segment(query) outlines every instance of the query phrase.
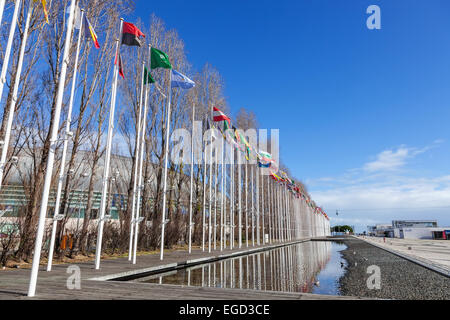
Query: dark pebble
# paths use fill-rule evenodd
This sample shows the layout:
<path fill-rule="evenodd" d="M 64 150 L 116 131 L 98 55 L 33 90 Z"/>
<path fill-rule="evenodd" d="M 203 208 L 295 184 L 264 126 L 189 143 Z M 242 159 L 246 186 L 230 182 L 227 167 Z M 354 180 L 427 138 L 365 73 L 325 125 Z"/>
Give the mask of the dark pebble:
<path fill-rule="evenodd" d="M 346 273 L 339 281 L 341 294 L 348 296 L 355 296 L 386 299 L 415 300 L 450 300 L 450 278 L 411 262 L 357 239 L 350 239 L 342 241 L 348 248 L 340 252 L 347 262 Z M 373 289 L 369 289 L 367 285 L 367 279 L 372 275 L 367 273 L 367 268 L 373 265 L 379 266 L 381 273 L 381 287 L 379 290 Z"/>

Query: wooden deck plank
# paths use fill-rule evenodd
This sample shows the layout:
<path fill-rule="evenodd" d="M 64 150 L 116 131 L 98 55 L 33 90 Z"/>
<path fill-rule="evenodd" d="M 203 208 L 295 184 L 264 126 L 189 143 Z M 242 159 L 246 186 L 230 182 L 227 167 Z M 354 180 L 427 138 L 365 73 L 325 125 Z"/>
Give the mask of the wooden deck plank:
<path fill-rule="evenodd" d="M 99 281 L 94 279 L 114 275 L 137 272 L 153 267 L 159 267 L 171 264 L 184 264 L 187 260 L 206 259 L 217 259 L 219 255 L 227 255 L 254 250 L 262 250 L 271 248 L 274 246 L 267 245 L 256 248 L 252 247 L 231 250 L 215 251 L 210 253 L 199 250 L 193 250 L 189 256 L 186 251 L 174 251 L 166 253 L 163 262 L 159 258 L 159 254 L 138 256 L 136 265 L 131 264 L 127 258 L 113 259 L 105 259 L 101 261 L 101 270 L 95 270 L 93 261 L 75 264 L 81 269 L 81 290 L 69 290 L 66 285 L 69 275 L 66 271 L 69 265 L 64 264 L 54 265 L 52 272 L 45 272 L 45 266 L 41 266 L 38 278 L 37 295 L 34 299 L 71 299 L 94 300 L 129 299 L 172 300 L 183 300 L 187 299 L 204 300 L 218 299 L 223 300 L 274 300 L 278 299 L 287 300 L 312 299 L 356 299 L 352 297 L 343 297 L 283 292 L 263 291 L 244 289 L 215 288 L 211 287 L 194 287 L 120 281 Z M 0 300 L 17 299 L 31 299 L 26 296 L 28 288 L 30 270 L 24 269 L 0 271 Z M 305 239 L 300 242 L 309 241 Z"/>

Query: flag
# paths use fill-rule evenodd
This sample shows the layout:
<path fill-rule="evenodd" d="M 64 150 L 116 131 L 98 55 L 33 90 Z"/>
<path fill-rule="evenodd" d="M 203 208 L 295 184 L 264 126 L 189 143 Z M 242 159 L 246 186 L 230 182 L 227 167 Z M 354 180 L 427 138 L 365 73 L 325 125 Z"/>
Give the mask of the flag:
<path fill-rule="evenodd" d="M 271 167 L 271 163 L 263 163 L 259 161 L 258 162 L 258 166 L 261 168 L 269 168 Z"/>
<path fill-rule="evenodd" d="M 141 36 L 145 38 L 145 34 L 140 31 L 136 26 L 131 23 L 125 22 L 123 22 L 122 40 L 122 44 L 124 44 L 130 46 L 137 46 L 141 47 L 143 43 L 141 39 L 140 38 Z"/>
<path fill-rule="evenodd" d="M 84 15 L 85 29 L 85 36 L 87 37 L 91 37 L 94 43 L 95 48 L 100 49 L 100 46 L 98 42 L 97 34 L 96 34 L 87 17 L 85 16 Z"/>
<path fill-rule="evenodd" d="M 274 161 L 272 159 L 272 155 L 266 152 L 259 150 L 258 155 L 259 153 L 260 159 L 261 160 L 265 162 L 270 162 Z"/>
<path fill-rule="evenodd" d="M 155 81 L 146 67 L 144 67 L 144 85 L 155 83 Z"/>
<path fill-rule="evenodd" d="M 231 119 L 227 116 L 219 109 L 217 107 L 213 107 L 213 121 L 217 124 L 219 128 L 222 132 L 223 133 L 227 130 L 231 128 Z M 220 126 L 219 124 L 220 122 Z"/>
<path fill-rule="evenodd" d="M 39 1 L 40 2 L 41 2 L 43 9 L 45 17 L 46 23 L 49 24 L 48 13 L 46 6 L 46 0 L 33 0 L 35 3 Z"/>
<path fill-rule="evenodd" d="M 233 125 L 233 129 L 235 134 L 236 140 L 240 147 L 239 149 L 246 154 L 245 155 L 247 161 L 249 160 L 250 152 L 250 146 L 246 139 L 245 138 L 241 133 L 241 130 L 236 129 Z"/>
<path fill-rule="evenodd" d="M 118 55 L 118 60 L 116 55 L 115 65 L 117 65 L 118 62 L 119 71 L 119 75 L 124 79 L 123 65 L 120 53 Z"/>
<path fill-rule="evenodd" d="M 172 88 L 181 87 L 179 88 L 186 89 L 190 89 L 194 87 L 195 87 L 195 82 L 190 79 L 186 76 L 182 74 L 177 71 L 172 69 L 171 80 L 171 84 Z"/>
<path fill-rule="evenodd" d="M 82 14 L 80 9 L 78 5 L 79 4 L 75 4 L 75 9 L 74 24 L 74 28 L 78 30 L 80 30 L 82 26 L 82 22 L 81 17 Z M 66 11 L 67 14 L 70 14 L 70 7 L 68 7 Z"/>
<path fill-rule="evenodd" d="M 167 54 L 162 51 L 152 47 L 151 50 L 151 69 L 159 68 L 172 69 L 172 66 L 169 60 L 169 58 Z"/>

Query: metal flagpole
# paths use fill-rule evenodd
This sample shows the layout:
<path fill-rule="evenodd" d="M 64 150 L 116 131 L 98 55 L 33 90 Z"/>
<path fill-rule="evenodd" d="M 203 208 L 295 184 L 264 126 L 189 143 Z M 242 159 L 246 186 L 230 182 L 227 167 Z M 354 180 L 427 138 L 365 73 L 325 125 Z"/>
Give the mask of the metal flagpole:
<path fill-rule="evenodd" d="M 272 241 L 272 227 L 273 229 L 272 223 L 272 219 L 271 200 L 271 196 L 270 179 L 268 175 L 267 178 L 267 206 L 268 210 L 269 228 L 269 242 L 271 245 Z"/>
<path fill-rule="evenodd" d="M 210 126 L 209 125 L 211 134 L 210 136 L 211 140 L 210 141 L 210 150 L 209 181 L 209 197 L 208 228 L 208 251 L 210 254 L 211 250 L 211 246 L 212 226 L 212 220 L 211 222 L 212 216 L 212 179 L 213 181 L 212 172 L 212 165 L 213 161 L 212 160 L 213 140 L 213 136 L 212 127 Z M 211 112 L 212 114 L 212 110 L 211 108 Z"/>
<path fill-rule="evenodd" d="M 285 188 L 285 201 L 286 211 L 287 233 L 287 240 L 290 241 L 291 239 L 290 233 L 291 225 L 290 212 L 289 199 L 288 190 L 289 189 Z"/>
<path fill-rule="evenodd" d="M 221 248 L 220 250 L 223 251 L 224 244 L 223 240 L 224 232 L 224 216 L 225 212 L 224 207 L 225 198 L 224 181 L 224 169 L 225 161 L 224 157 L 225 151 L 225 140 L 222 135 L 222 154 L 221 175 L 221 210 L 220 214 L 221 218 L 221 228 L 220 232 L 221 232 L 220 238 Z"/>
<path fill-rule="evenodd" d="M 143 59 L 142 64 L 141 86 L 137 124 L 136 147 L 135 156 L 134 179 L 133 184 L 132 205 L 132 209 L 130 221 L 130 228 L 129 251 L 128 260 L 130 261 L 132 260 L 133 252 L 134 227 L 137 219 L 136 214 L 136 205 L 138 172 L 139 163 L 140 145 L 141 126 L 142 116 L 142 109 L 144 86 L 144 79 L 145 63 Z"/>
<path fill-rule="evenodd" d="M 46 171 L 43 190 L 41 206 L 39 215 L 39 219 L 34 251 L 31 274 L 28 293 L 28 297 L 34 297 L 35 295 L 37 279 L 39 268 L 40 257 L 44 232 L 50 189 L 53 170 L 57 139 L 62 106 L 64 89 L 70 49 L 71 43 L 71 39 L 74 22 L 75 5 L 76 1 L 71 1 L 70 13 L 68 21 L 61 69 L 59 80 L 54 116 L 52 120 L 50 143 L 47 161 Z"/>
<path fill-rule="evenodd" d="M 281 185 L 279 184 L 278 183 L 276 195 L 277 197 L 278 215 L 279 234 L 279 241 L 282 242 L 283 242 L 284 238 L 283 240 L 282 226 L 283 228 L 282 221 L 282 213 L 281 204 L 280 193 Z"/>
<path fill-rule="evenodd" d="M 133 264 L 136 264 L 137 248 L 138 240 L 139 224 L 143 218 L 140 217 L 140 212 L 141 204 L 144 200 L 141 200 L 141 193 L 144 187 L 145 182 L 142 182 L 143 176 L 144 150 L 145 144 L 146 124 L 148 109 L 149 89 L 150 85 L 147 78 L 147 85 L 145 89 L 144 111 L 142 115 L 142 128 L 139 130 L 140 134 L 140 141 L 137 143 L 140 143 L 139 151 L 137 161 L 136 163 L 139 164 L 139 168 L 137 190 L 136 202 L 135 219 L 134 227 L 135 229 L 134 233 Z M 151 65 L 151 47 L 149 44 L 149 64 L 149 68 Z"/>
<path fill-rule="evenodd" d="M 239 239 L 238 241 L 238 245 L 240 249 L 242 246 L 242 209 L 241 205 L 242 193 L 242 175 L 241 170 L 242 172 L 241 163 L 241 152 L 238 152 L 238 161 L 237 165 L 238 173 L 238 220 L 238 229 L 239 227 L 238 234 Z"/>
<path fill-rule="evenodd" d="M 21 0 L 16 0 L 15 7 L 11 24 L 7 45 L 5 52 L 2 69 L 0 76 L 0 101 L 1 101 L 3 90 L 4 85 L 6 82 L 6 74 L 8 69 L 11 50 L 18 18 L 18 12 L 20 8 Z M 6 163 L 6 159 L 9 143 L 11 132 L 13 118 L 13 114 L 15 110 L 15 105 L 17 98 L 13 96 L 10 106 L 9 111 L 9 115 L 3 143 L 2 153 L 0 163 L 0 190 L 2 185 L 4 171 Z M 23 58 L 26 42 L 28 36 L 28 32 L 24 32 L 24 38 L 21 45 L 21 60 L 16 71 L 16 78 L 15 85 L 17 85 L 17 92 L 20 80 Z M 30 4 L 28 15 L 31 15 L 32 8 L 32 4 Z M 27 31 L 29 27 L 29 20 L 28 23 Z M 17 96 L 17 93 L 14 95 Z M 4 7 L 4 0 L 3 5 Z"/>
<path fill-rule="evenodd" d="M 3 15 L 5 3 L 5 0 L 0 0 L 0 26 L 1 24 L 1 23 Z"/>
<path fill-rule="evenodd" d="M 277 241 L 275 242 L 279 242 L 279 229 L 278 212 L 277 199 L 276 195 L 277 185 L 275 182 L 276 181 L 272 181 L 272 195 L 273 207 L 272 205 L 273 211 L 273 221 L 274 231 L 273 229 L 274 239 Z"/>
<path fill-rule="evenodd" d="M 250 246 L 249 245 L 248 232 L 249 225 L 248 224 L 248 174 L 247 170 L 248 164 L 246 161 L 245 166 L 245 221 L 246 239 L 246 247 Z"/>
<path fill-rule="evenodd" d="M 256 212 L 256 220 L 257 230 L 256 228 L 257 243 L 258 247 L 260 244 L 260 210 L 259 191 L 259 171 L 257 166 L 256 168 Z"/>
<path fill-rule="evenodd" d="M 98 232 L 95 263 L 95 269 L 100 269 L 100 264 L 102 241 L 103 236 L 104 220 L 107 203 L 108 184 L 110 169 L 110 161 L 112 145 L 112 141 L 114 126 L 114 118 L 116 102 L 117 88 L 117 84 L 119 72 L 120 57 L 119 56 L 119 47 L 122 37 L 123 18 L 120 19 L 119 37 L 116 41 L 116 49 L 114 70 L 111 103 L 109 113 L 108 134 L 104 168 L 102 186 L 102 191 L 100 211 L 98 227 Z"/>
<path fill-rule="evenodd" d="M 4 57 L 2 68 L 0 76 L 0 101 L 1 101 L 3 90 L 3 88 L 6 82 L 6 76 L 9 64 L 10 54 L 11 56 L 12 43 L 13 43 L 16 26 L 17 25 L 18 15 L 21 3 L 21 0 L 16 0 L 15 3 L 15 7 L 11 23 L 9 35 L 5 52 Z"/>
<path fill-rule="evenodd" d="M 83 22 L 84 10 L 81 10 L 81 22 L 78 36 L 76 54 L 74 66 L 73 76 L 72 83 L 71 92 L 68 111 L 66 122 L 66 128 L 62 156 L 60 164 L 60 168 L 57 191 L 53 220 L 51 237 L 49 249 L 49 254 L 48 258 L 47 271 L 51 271 L 52 267 L 52 263 L 57 227 L 58 222 L 57 217 L 59 213 L 62 190 L 64 178 L 66 176 L 65 171 L 65 165 L 68 148 L 69 138 L 71 135 L 70 129 L 71 127 L 71 121 L 73 105 L 77 75 L 77 70 L 78 64 L 82 30 L 83 26 Z M 3 151 L 5 151 L 5 147 L 9 144 L 5 144 Z M 31 6 L 32 1 L 30 1 L 30 10 Z M 3 153 L 2 154 L 2 161 L 3 159 Z M 14 97 L 12 101 L 15 101 Z M 1 179 L 1 173 L 0 175 L 0 181 Z M 6 153 L 5 156 L 6 159 Z"/>
<path fill-rule="evenodd" d="M 227 222 L 227 198 L 226 194 L 227 186 L 227 168 L 225 164 L 224 169 L 224 205 L 223 209 L 224 215 L 224 249 L 226 249 L 227 245 L 227 239 L 226 226 L 228 225 Z M 224 155 L 224 165 L 227 161 L 228 163 L 227 156 L 228 155 Z M 227 145 L 225 143 L 225 149 Z"/>
<path fill-rule="evenodd" d="M 166 222 L 165 214 L 166 208 L 166 204 L 167 182 L 168 160 L 169 139 L 170 125 L 171 110 L 172 82 L 172 70 L 170 70 L 169 79 L 169 97 L 167 111 L 166 126 L 165 161 L 164 175 L 163 196 L 163 206 L 161 228 L 161 247 L 160 260 L 163 260 L 164 250 L 164 234 Z"/>
<path fill-rule="evenodd" d="M 217 188 L 218 182 L 217 184 L 218 176 L 218 151 L 216 147 L 215 152 L 215 165 L 214 184 L 214 238 L 214 250 L 216 250 L 217 230 Z"/>
<path fill-rule="evenodd" d="M 261 177 L 261 207 L 262 225 L 262 240 L 263 246 L 266 242 L 265 237 L 265 220 L 264 213 L 265 215 L 264 204 L 264 177 L 262 174 L 262 169 L 260 169 Z"/>
<path fill-rule="evenodd" d="M 252 233 L 252 245 L 255 246 L 255 224 L 254 205 L 254 189 L 253 170 L 253 166 L 251 166 L 251 175 L 250 179 L 251 185 L 251 192 L 250 190 L 251 198 L 251 209 Z"/>
<path fill-rule="evenodd" d="M 203 221 L 202 246 L 202 251 L 205 251 L 205 242 L 206 222 L 206 142 L 204 142 L 203 155 L 203 161 L 204 165 L 203 168 L 203 215 L 202 219 Z M 204 140 L 202 137 L 202 141 Z"/>
<path fill-rule="evenodd" d="M 20 82 L 20 78 L 23 64 L 23 60 L 28 36 L 28 32 L 31 18 L 33 10 L 33 2 L 30 2 L 28 10 L 27 18 L 24 31 L 20 49 L 18 66 L 16 71 L 12 98 L 10 102 L 6 128 L 1 157 L 0 164 L 0 188 L 1 188 L 6 160 L 10 139 L 16 104 L 18 91 Z M 1 24 L 1 15 L 3 11 L 5 1 L 1 1 L 0 5 L 1 5 L 0 22 Z"/>
<path fill-rule="evenodd" d="M 235 196 L 234 191 L 234 150 L 235 152 L 234 146 L 231 150 L 231 163 L 230 168 L 231 178 L 230 176 L 231 184 L 231 195 L 230 200 L 231 198 L 230 205 L 230 249 L 232 250 L 234 246 L 234 213 L 235 209 L 234 200 Z"/>
<path fill-rule="evenodd" d="M 194 136 L 195 114 L 195 106 L 193 103 L 192 108 L 192 125 L 191 146 L 191 165 L 190 186 L 190 197 L 189 218 L 189 253 L 191 253 L 192 247 L 192 231 L 193 223 L 192 225 L 193 197 L 193 182 L 194 160 Z"/>

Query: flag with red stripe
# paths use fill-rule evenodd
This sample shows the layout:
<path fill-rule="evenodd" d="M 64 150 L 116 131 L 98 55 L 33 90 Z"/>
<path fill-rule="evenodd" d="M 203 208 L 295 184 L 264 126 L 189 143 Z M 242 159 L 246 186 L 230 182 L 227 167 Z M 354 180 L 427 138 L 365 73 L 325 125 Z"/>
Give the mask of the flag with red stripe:
<path fill-rule="evenodd" d="M 85 36 L 87 37 L 91 37 L 94 43 L 95 48 L 100 49 L 100 46 L 98 40 L 97 35 L 94 29 L 86 16 L 84 16 L 85 24 Z"/>

